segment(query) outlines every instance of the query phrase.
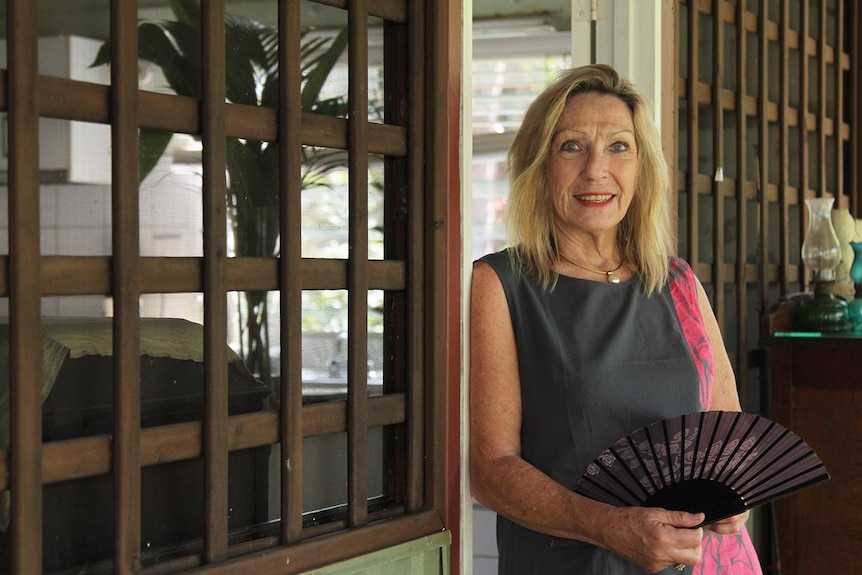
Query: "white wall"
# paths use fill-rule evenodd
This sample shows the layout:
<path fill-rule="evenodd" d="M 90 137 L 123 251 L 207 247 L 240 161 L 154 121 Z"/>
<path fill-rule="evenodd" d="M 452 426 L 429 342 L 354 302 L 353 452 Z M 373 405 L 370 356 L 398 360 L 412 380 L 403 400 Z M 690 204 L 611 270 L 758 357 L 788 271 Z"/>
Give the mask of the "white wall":
<path fill-rule="evenodd" d="M 472 64 L 473 57 L 472 46 L 473 40 L 472 27 L 466 24 L 472 22 L 473 8 L 472 0 L 462 0 L 462 55 L 463 61 L 462 70 L 461 159 L 460 166 L 462 197 L 461 205 L 462 223 L 462 261 L 464 265 L 462 272 L 462 317 L 469 317 L 469 288 L 471 277 L 471 258 L 472 241 L 465 241 L 472 236 L 472 157 L 473 153 L 471 124 L 472 116 L 472 102 L 470 96 L 472 88 Z M 460 547 L 459 569 L 462 575 L 473 574 L 473 559 L 472 554 L 474 537 L 473 522 L 473 508 L 469 480 L 469 415 L 468 406 L 469 394 L 467 374 L 469 351 L 469 324 L 462 322 L 461 354 L 462 359 L 461 402 L 460 410 L 461 418 L 461 458 L 460 495 L 459 508 L 463 511 L 459 527 L 460 541 L 454 543 Z"/>
<path fill-rule="evenodd" d="M 654 105 L 653 112 L 657 125 L 661 126 L 661 12 L 662 0 L 572 0 L 572 50 L 574 66 L 593 62 L 610 64 L 624 76 L 636 83 L 646 94 Z"/>

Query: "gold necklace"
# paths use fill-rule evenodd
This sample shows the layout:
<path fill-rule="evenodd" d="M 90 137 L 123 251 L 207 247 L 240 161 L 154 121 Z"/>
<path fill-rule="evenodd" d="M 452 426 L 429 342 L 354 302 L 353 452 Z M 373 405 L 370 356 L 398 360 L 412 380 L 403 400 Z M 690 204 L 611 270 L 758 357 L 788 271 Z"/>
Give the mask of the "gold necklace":
<path fill-rule="evenodd" d="M 581 269 L 589 272 L 606 276 L 607 282 L 617 284 L 622 280 L 614 273 L 620 270 L 623 264 L 622 262 L 614 269 L 609 271 L 595 270 L 581 265 L 567 257 L 561 252 L 557 254 L 564 260 Z"/>

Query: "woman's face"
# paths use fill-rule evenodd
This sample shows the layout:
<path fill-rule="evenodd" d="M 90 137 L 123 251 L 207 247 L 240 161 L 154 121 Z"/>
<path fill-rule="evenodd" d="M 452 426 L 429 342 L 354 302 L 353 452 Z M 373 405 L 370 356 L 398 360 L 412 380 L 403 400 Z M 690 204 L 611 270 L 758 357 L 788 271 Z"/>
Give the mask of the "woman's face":
<path fill-rule="evenodd" d="M 596 93 L 582 93 L 570 99 L 558 124 L 551 146 L 548 173 L 555 220 L 562 230 L 579 231 L 593 234 L 608 231 L 615 231 L 629 208 L 635 188 L 637 169 L 637 154 L 632 113 L 627 105 L 616 96 Z"/>

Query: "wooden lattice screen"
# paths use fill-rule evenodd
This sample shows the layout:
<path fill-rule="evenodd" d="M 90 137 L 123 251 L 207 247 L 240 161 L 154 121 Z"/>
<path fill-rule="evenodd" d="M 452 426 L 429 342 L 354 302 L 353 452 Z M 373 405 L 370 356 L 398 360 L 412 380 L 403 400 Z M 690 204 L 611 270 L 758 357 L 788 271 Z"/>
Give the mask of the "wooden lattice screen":
<path fill-rule="evenodd" d="M 859 6 L 843 0 L 735 1 L 691 0 L 680 2 L 676 22 L 678 33 L 678 108 L 677 187 L 680 253 L 690 261 L 709 293 L 735 367 L 744 407 L 753 411 L 761 408 L 758 384 L 760 321 L 781 296 L 807 288 L 808 280 L 799 254 L 806 224 L 804 198 L 827 195 L 835 198 L 835 207 L 848 208 L 859 218 L 859 69 Z"/>
<path fill-rule="evenodd" d="M 164 573 L 196 568 L 224 573 L 294 573 L 393 545 L 444 529 L 444 417 L 447 201 L 446 74 L 448 12 L 442 2 L 407 0 L 282 0 L 272 2 L 278 69 L 277 106 L 253 105 L 230 100 L 225 55 L 236 46 L 225 18 L 247 2 L 200 1 L 200 83 L 198 95 L 139 91 L 139 48 L 152 37 L 139 34 L 138 4 L 124 0 L 105 1 L 110 42 L 110 80 L 105 85 L 39 73 L 39 13 L 49 2 L 5 0 L 7 66 L 0 73 L 0 108 L 8 117 L 8 255 L 0 255 L 0 294 L 8 304 L 9 394 L 0 401 L 10 411 L 9 444 L 0 454 L 0 491 L 11 495 L 11 524 L 0 536 L 6 571 L 16 575 L 75 569 L 79 572 Z M 107 431 L 43 441 L 42 377 L 47 298 L 104 297 L 112 333 Z M 110 126 L 110 250 L 97 255 L 40 249 L 40 196 L 45 187 L 40 161 L 39 123 L 46 118 Z M 142 256 L 138 130 L 185 135 L 200 141 L 201 246 L 199 255 Z M 144 423 L 149 376 L 142 358 L 142 297 L 153 294 L 199 294 L 203 301 L 202 374 L 198 390 L 199 416 Z M 232 148 L 238 142 L 277 146 L 277 201 L 279 249 L 277 256 L 235 256 L 229 225 L 233 207 L 225 197 L 239 175 L 230 171 Z M 228 302 L 233 294 L 276 292 L 281 338 L 275 354 L 278 371 L 253 374 L 268 396 L 257 408 L 235 412 Z M 307 257 L 303 251 L 303 152 L 314 149 L 341 151 L 346 175 L 347 257 Z M 347 292 L 346 391 L 333 401 L 312 401 L 305 395 L 303 297 L 326 289 Z M 346 23 L 347 114 L 341 116 L 303 107 L 305 17 L 325 7 Z M 91 514 L 76 529 L 97 531 L 106 520 L 114 529 L 103 553 L 95 557 L 55 558 L 56 544 L 45 535 L 55 511 L 45 504 L 52 486 L 67 486 L 73 500 L 84 481 L 97 481 L 105 497 L 91 500 Z M 159 547 L 149 538 L 160 530 L 146 520 L 159 504 L 147 487 L 163 468 L 197 460 L 157 489 L 160 495 L 191 481 L 198 487 L 181 498 L 202 501 L 199 537 L 166 534 Z M 308 440 L 343 436 L 346 474 L 323 479 L 346 487 L 344 500 L 329 509 L 308 509 L 302 478 L 321 462 L 309 461 Z M 369 394 L 368 295 L 373 290 L 384 293 L 382 392 Z M 383 258 L 369 256 L 369 177 L 370 163 L 383 167 Z M 253 481 L 263 479 L 265 487 L 255 493 L 250 520 L 236 527 L 240 513 L 232 487 L 250 469 L 237 453 L 260 453 L 265 450 Z M 369 118 L 369 31 L 382 36 L 383 104 L 379 120 Z M 96 16 L 57 1 L 73 23 Z M 382 492 L 370 497 L 370 476 L 382 475 Z M 371 430 L 379 430 L 382 441 L 369 441 Z"/>

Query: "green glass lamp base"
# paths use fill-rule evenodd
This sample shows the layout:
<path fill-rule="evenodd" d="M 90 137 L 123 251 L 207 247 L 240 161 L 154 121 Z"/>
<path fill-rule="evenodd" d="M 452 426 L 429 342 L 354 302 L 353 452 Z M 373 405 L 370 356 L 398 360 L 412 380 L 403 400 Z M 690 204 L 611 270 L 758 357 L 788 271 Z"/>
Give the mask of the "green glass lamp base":
<path fill-rule="evenodd" d="M 792 319 L 792 328 L 797 331 L 820 332 L 845 332 L 851 330 L 851 324 L 849 319 L 847 302 L 839 297 L 828 293 L 815 293 L 814 297 L 797 305 L 793 310 Z"/>

